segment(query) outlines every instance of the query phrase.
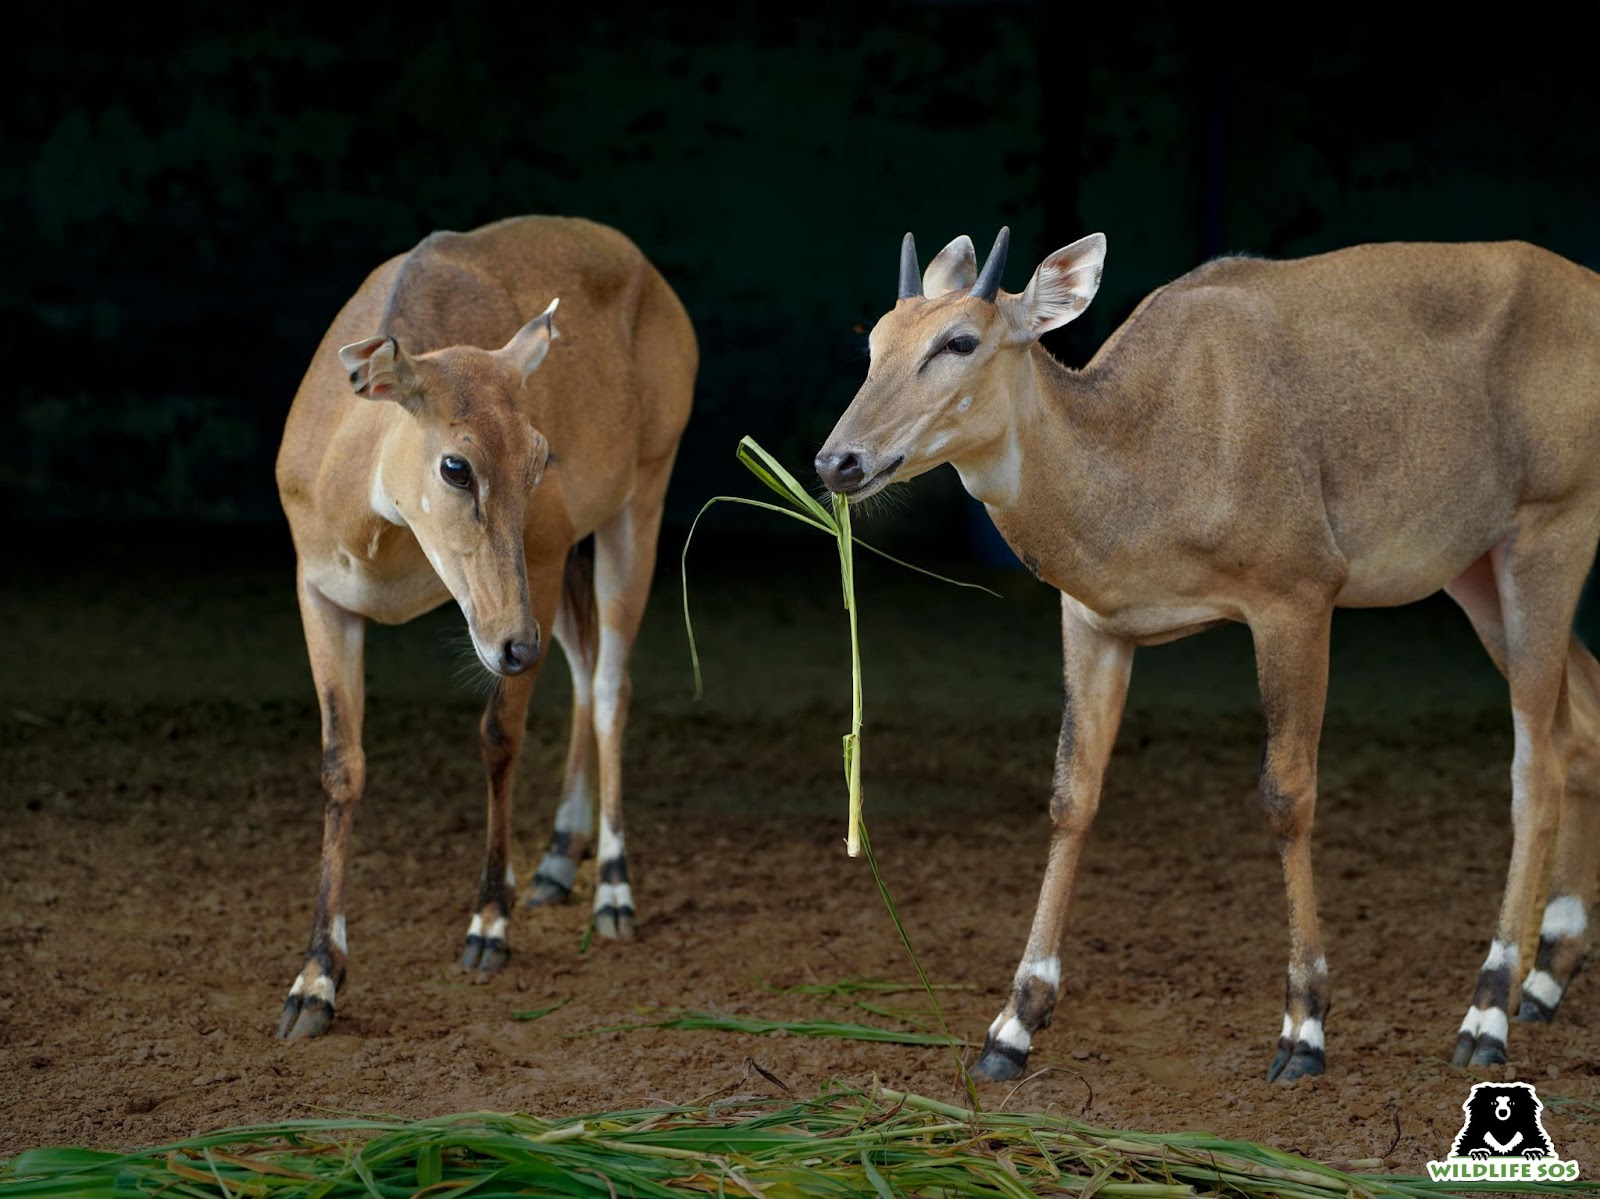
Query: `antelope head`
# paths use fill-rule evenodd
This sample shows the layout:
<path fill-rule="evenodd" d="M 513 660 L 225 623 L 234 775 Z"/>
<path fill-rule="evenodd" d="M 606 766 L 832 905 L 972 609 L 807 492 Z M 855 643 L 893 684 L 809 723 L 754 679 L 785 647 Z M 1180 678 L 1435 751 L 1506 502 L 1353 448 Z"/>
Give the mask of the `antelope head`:
<path fill-rule="evenodd" d="M 965 234 L 951 241 L 921 273 L 911 233 L 902 242 L 898 303 L 875 324 L 869 339 L 871 358 L 867 378 L 814 461 L 817 472 L 830 491 L 857 500 L 949 461 L 966 477 L 1003 458 L 1013 432 L 1010 398 L 1026 378 L 1033 345 L 1042 334 L 1067 323 L 1084 311 L 1098 288 L 1105 251 L 1105 237 L 1094 233 L 1047 257 L 1020 295 L 1000 291 L 1010 232 L 1002 228 L 980 272 L 972 243 Z"/>
<path fill-rule="evenodd" d="M 371 400 L 398 403 L 409 415 L 385 442 L 373 491 L 373 508 L 390 519 L 408 526 L 465 616 L 474 647 L 485 667 L 499 676 L 518 675 L 539 659 L 541 632 L 531 613 L 523 537 L 528 505 L 549 461 L 549 444 L 524 414 L 517 397 L 555 338 L 553 302 L 495 352 L 461 344 L 411 356 L 392 337 L 378 336 L 344 346 L 338 353 L 356 393 Z"/>

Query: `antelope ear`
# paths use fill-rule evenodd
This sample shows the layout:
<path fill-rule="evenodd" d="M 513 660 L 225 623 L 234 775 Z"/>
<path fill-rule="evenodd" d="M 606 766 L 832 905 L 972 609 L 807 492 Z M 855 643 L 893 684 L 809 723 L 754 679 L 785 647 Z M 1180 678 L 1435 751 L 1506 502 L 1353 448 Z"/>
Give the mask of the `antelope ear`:
<path fill-rule="evenodd" d="M 531 456 L 532 468 L 532 475 L 530 487 L 535 487 L 541 482 L 549 462 L 550 452 L 547 440 L 542 433 L 535 430 L 533 434 L 533 447 Z"/>
<path fill-rule="evenodd" d="M 1017 340 L 1029 341 L 1068 323 L 1084 312 L 1098 290 L 1106 251 L 1106 238 L 1096 232 L 1053 253 L 1038 267 L 1023 293 L 1003 296 L 1002 301 Z"/>
<path fill-rule="evenodd" d="M 521 328 L 503 348 L 495 353 L 519 372 L 519 381 L 525 383 L 530 374 L 539 366 L 548 351 L 550 342 L 559 335 L 553 326 L 553 314 L 560 301 L 556 297 L 543 312 Z"/>
<path fill-rule="evenodd" d="M 969 236 L 963 234 L 950 242 L 930 263 L 923 275 L 922 283 L 924 296 L 931 299 L 952 291 L 970 289 L 976 280 L 977 268 L 974 246 Z"/>
<path fill-rule="evenodd" d="M 392 400 L 407 403 L 414 397 L 414 377 L 410 359 L 392 337 L 378 336 L 344 346 L 338 352 L 341 363 L 348 372 L 351 385 L 356 394 L 375 400 Z"/>

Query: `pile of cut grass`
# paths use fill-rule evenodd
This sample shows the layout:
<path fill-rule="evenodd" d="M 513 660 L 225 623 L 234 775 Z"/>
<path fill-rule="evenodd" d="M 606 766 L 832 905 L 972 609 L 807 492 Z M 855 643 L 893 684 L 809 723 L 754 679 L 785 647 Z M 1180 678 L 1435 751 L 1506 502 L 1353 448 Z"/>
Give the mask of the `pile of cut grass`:
<path fill-rule="evenodd" d="M 1102 1130 L 1054 1116 L 971 1111 L 911 1094 L 840 1089 L 808 1102 L 741 1097 L 692 1106 L 622 1111 L 556 1122 L 523 1115 L 477 1113 L 425 1120 L 311 1120 L 226 1130 L 165 1147 L 127 1154 L 73 1149 L 34 1149 L 0 1166 L 0 1193 L 11 1199 L 70 1196 L 97 1199 L 134 1195 L 284 1199 L 539 1195 L 577 1199 L 681 1199 L 687 1193 L 778 1199 L 926 1196 L 1008 1199 L 1066 1195 L 1134 1199 L 1223 1194 L 1239 1199 L 1329 1199 L 1334 1196 L 1417 1199 L 1477 1189 L 1526 1194 L 1600 1194 L 1600 1182 L 1561 1184 L 1436 1184 L 1420 1177 L 1360 1173 L 1381 1166 L 1375 1161 L 1322 1165 L 1273 1149 L 1196 1132 L 1161 1135 Z"/>

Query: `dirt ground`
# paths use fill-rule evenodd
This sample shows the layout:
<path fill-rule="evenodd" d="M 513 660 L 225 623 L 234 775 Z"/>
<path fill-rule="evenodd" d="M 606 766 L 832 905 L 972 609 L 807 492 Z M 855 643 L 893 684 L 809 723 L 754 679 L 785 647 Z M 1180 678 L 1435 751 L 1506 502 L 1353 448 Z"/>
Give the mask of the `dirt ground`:
<path fill-rule="evenodd" d="M 914 977 L 863 863 L 846 858 L 839 739 L 848 719 L 848 648 L 829 547 L 762 554 L 708 538 L 691 559 L 707 694 L 693 702 L 674 569 L 664 571 L 638 653 L 627 757 L 628 845 L 641 926 L 635 943 L 581 945 L 594 878 L 586 866 L 571 904 L 516 915 L 511 966 L 494 986 L 472 987 L 452 971 L 476 889 L 484 822 L 472 675 L 454 610 L 369 636 L 368 794 L 357 825 L 349 918 L 352 967 L 330 1035 L 290 1046 L 271 1037 L 308 933 L 320 830 L 316 722 L 282 543 L 236 535 L 220 555 L 206 538 L 177 534 L 153 554 L 115 548 L 86 565 L 20 552 L 0 603 L 0 1111 L 0 1158 L 34 1144 L 145 1145 L 231 1124 L 335 1111 L 419 1116 L 483 1108 L 562 1114 L 773 1089 L 752 1061 L 802 1095 L 831 1078 L 871 1079 L 953 1101 L 961 1092 L 948 1050 L 715 1032 L 586 1032 L 674 1007 L 768 1018 L 895 1019 L 771 987 L 849 979 Z M 1484 1076 L 1534 1081 L 1557 1150 L 1600 1175 L 1600 993 L 1591 974 L 1573 985 L 1554 1025 L 1513 1027 L 1512 1065 L 1473 1075 L 1447 1062 L 1490 932 L 1509 851 L 1509 723 L 1499 682 L 1455 609 L 1437 600 L 1401 612 L 1340 614 L 1315 849 L 1334 995 L 1327 1075 L 1284 1087 L 1263 1082 L 1281 1017 L 1286 935 L 1280 871 L 1254 796 L 1260 737 L 1247 635 L 1231 629 L 1138 655 L 1130 706 L 1082 879 L 1063 961 L 1065 995 L 1021 1086 L 985 1086 L 983 1101 L 1151 1131 L 1204 1128 L 1329 1159 L 1380 1158 L 1411 1172 L 1447 1151 L 1471 1082 Z M 977 1041 L 1004 999 L 1042 874 L 1059 685 L 1054 599 L 1027 576 L 988 571 L 1005 599 L 945 588 L 874 564 L 861 568 L 868 724 L 864 755 L 869 823 L 889 883 L 956 1032 Z M 542 681 L 519 782 L 517 873 L 529 878 L 546 839 L 565 740 L 566 669 L 556 663 Z M 875 1000 L 925 1023 L 925 1003 L 910 990 Z M 724 553 L 744 564 L 738 579 L 715 567 Z M 535 1022 L 512 1013 L 562 1004 Z"/>

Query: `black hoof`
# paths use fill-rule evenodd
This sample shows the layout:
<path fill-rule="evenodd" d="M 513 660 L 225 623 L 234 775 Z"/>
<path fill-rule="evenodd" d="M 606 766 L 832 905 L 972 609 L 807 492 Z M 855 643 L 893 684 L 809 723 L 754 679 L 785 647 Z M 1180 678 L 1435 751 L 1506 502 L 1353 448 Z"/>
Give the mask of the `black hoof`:
<path fill-rule="evenodd" d="M 1548 1023 L 1553 1020 L 1556 1009 L 1533 997 L 1524 995 L 1516 1016 L 1517 1021 L 1527 1022 Z"/>
<path fill-rule="evenodd" d="M 631 907 L 607 906 L 594 911 L 594 930 L 597 935 L 614 940 L 632 940 L 635 935 L 635 913 Z"/>
<path fill-rule="evenodd" d="M 481 984 L 489 981 L 503 970 L 510 958 L 510 948 L 503 938 L 486 938 L 478 934 L 468 934 L 461 962 L 462 970 L 473 975 L 472 982 Z"/>
<path fill-rule="evenodd" d="M 1317 1076 L 1325 1073 L 1325 1057 L 1322 1049 L 1313 1049 L 1302 1045 L 1289 1052 L 1280 1049 L 1271 1066 L 1267 1077 L 1269 1082 L 1288 1083 L 1300 1078 Z"/>
<path fill-rule="evenodd" d="M 1022 1074 L 1027 1062 L 1027 1051 L 1014 1049 L 997 1043 L 991 1038 L 987 1038 L 978 1061 L 968 1070 L 972 1077 L 990 1082 L 1004 1082 L 1014 1080 Z"/>
<path fill-rule="evenodd" d="M 1481 1035 L 1475 1038 L 1463 1032 L 1458 1037 L 1451 1064 L 1457 1067 L 1476 1066 L 1480 1067 L 1504 1064 L 1507 1060 L 1505 1044 L 1495 1037 Z"/>
<path fill-rule="evenodd" d="M 570 888 L 563 885 L 558 881 L 542 874 L 535 876 L 530 889 L 523 901 L 525 907 L 537 907 L 564 902 L 570 894 Z"/>
<path fill-rule="evenodd" d="M 322 1035 L 331 1026 L 335 1013 L 334 1005 L 317 996 L 291 995 L 286 1002 L 277 1032 L 278 1038 L 290 1041 Z"/>

